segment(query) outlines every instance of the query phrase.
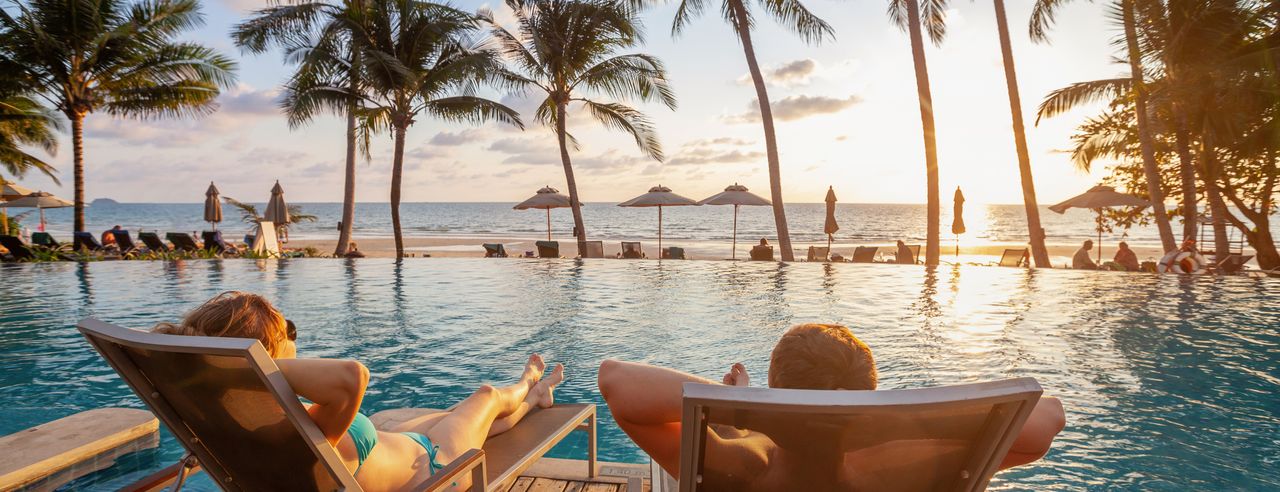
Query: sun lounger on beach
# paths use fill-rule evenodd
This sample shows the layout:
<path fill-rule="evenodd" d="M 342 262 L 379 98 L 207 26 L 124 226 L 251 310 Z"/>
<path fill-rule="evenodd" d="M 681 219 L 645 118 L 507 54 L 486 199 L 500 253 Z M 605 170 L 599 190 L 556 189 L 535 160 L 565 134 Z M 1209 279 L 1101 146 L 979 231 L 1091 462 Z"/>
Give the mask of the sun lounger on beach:
<path fill-rule="evenodd" d="M 162 253 L 171 251 L 170 250 L 169 246 L 160 239 L 157 233 L 151 232 L 139 232 L 139 238 L 148 249 L 153 252 L 158 252 Z"/>
<path fill-rule="evenodd" d="M 32 245 L 42 247 L 51 250 L 56 250 L 61 248 L 62 244 L 57 241 L 47 232 L 36 232 L 31 235 Z"/>
<path fill-rule="evenodd" d="M 126 230 L 113 230 L 110 231 L 116 242 L 118 248 L 121 255 L 129 255 L 138 252 L 138 249 L 136 245 L 132 240 L 130 233 Z"/>
<path fill-rule="evenodd" d="M 224 241 L 220 231 L 202 231 L 202 237 L 204 244 L 204 249 L 210 251 L 220 254 L 224 254 L 236 251 L 234 247 Z"/>
<path fill-rule="evenodd" d="M 642 247 L 640 242 L 621 242 L 621 257 L 627 259 L 637 259 L 644 258 Z"/>
<path fill-rule="evenodd" d="M 919 256 L 921 245 L 908 245 L 907 247 L 911 254 L 911 263 L 913 264 L 920 263 Z"/>
<path fill-rule="evenodd" d="M 6 235 L 0 235 L 0 245 L 7 249 L 9 253 L 7 258 L 13 261 L 22 261 L 34 259 L 36 255 L 18 237 Z"/>
<path fill-rule="evenodd" d="M 751 261 L 774 261 L 774 251 L 772 246 L 756 245 L 750 251 L 749 255 Z"/>
<path fill-rule="evenodd" d="M 604 258 L 604 247 L 602 241 L 586 241 L 586 247 L 585 254 L 581 255 L 584 258 Z"/>
<path fill-rule="evenodd" d="M 166 234 L 166 238 L 173 244 L 175 250 L 185 252 L 194 252 L 201 249 L 192 236 L 186 233 L 175 233 L 171 232 Z"/>
<path fill-rule="evenodd" d="M 554 241 L 537 241 L 535 244 L 539 258 L 560 258 L 560 247 L 558 242 Z"/>
<path fill-rule="evenodd" d="M 1232 274 L 1237 273 L 1243 270 L 1245 264 L 1253 258 L 1253 255 L 1230 254 L 1212 268 L 1221 273 Z"/>
<path fill-rule="evenodd" d="M 84 250 L 95 252 L 102 251 L 104 248 L 91 233 L 81 231 L 81 232 L 73 232 L 73 249 L 76 251 L 86 251 Z"/>
<path fill-rule="evenodd" d="M 829 253 L 829 247 L 823 247 L 811 246 L 808 248 L 807 261 L 811 262 L 818 261 L 828 261 Z"/>
<path fill-rule="evenodd" d="M 708 429 L 726 429 L 733 433 L 754 432 L 772 441 L 774 456 L 784 452 L 799 460 L 812 453 L 831 453 L 845 458 L 825 470 L 820 466 L 808 467 L 808 473 L 788 478 L 789 490 L 939 490 L 984 491 L 1041 395 L 1041 386 L 1031 377 L 994 382 L 902 390 L 850 391 L 798 390 L 739 387 L 684 383 L 679 490 L 686 492 L 702 490 L 735 490 L 743 479 L 706 467 L 718 462 L 717 447 L 708 445 Z M 660 490 L 661 477 L 654 476 L 655 491 Z"/>
<path fill-rule="evenodd" d="M 878 250 L 878 247 L 870 246 L 856 246 L 851 261 L 855 263 L 872 263 Z"/>
<path fill-rule="evenodd" d="M 667 259 L 677 259 L 682 260 L 686 259 L 685 252 L 683 248 L 679 247 L 669 247 L 663 249 L 662 254 L 662 258 Z"/>
<path fill-rule="evenodd" d="M 1023 260 L 1027 253 L 1027 249 L 1023 248 L 1019 249 L 1005 249 L 997 266 L 1014 267 L 1023 266 Z"/>
<path fill-rule="evenodd" d="M 503 258 L 507 257 L 507 253 L 505 251 L 504 245 L 500 243 L 484 243 L 483 247 L 485 251 L 485 257 L 490 258 L 494 257 L 499 258 Z"/>
<path fill-rule="evenodd" d="M 217 484 L 228 490 L 362 490 L 325 438 L 260 342 L 252 339 L 163 335 L 127 329 L 94 319 L 84 319 L 77 328 L 186 449 L 193 465 L 172 467 L 176 481 L 178 473 L 197 464 Z M 592 477 L 595 463 L 595 405 L 559 405 L 531 412 L 513 429 L 487 440 L 483 450 L 470 450 L 415 486 L 414 490 L 442 491 L 463 476 L 471 475 L 474 491 L 505 490 L 525 470 L 573 430 L 586 430 Z M 386 427 L 395 424 L 394 415 L 384 411 L 372 419 Z M 393 412 L 412 418 L 432 410 L 406 409 Z"/>

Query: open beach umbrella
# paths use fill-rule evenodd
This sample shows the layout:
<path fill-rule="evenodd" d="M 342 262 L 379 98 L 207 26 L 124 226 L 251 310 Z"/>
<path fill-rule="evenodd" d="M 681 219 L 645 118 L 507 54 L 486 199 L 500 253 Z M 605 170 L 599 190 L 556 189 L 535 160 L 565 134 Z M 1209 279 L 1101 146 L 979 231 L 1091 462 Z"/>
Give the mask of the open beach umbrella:
<path fill-rule="evenodd" d="M 833 234 L 839 230 L 839 226 L 835 218 L 835 206 L 837 199 L 832 187 L 830 186 L 824 200 L 826 203 L 826 216 L 824 226 L 824 233 L 828 235 L 828 251 L 829 253 L 832 242 Z"/>
<path fill-rule="evenodd" d="M 658 207 L 658 238 L 659 258 L 661 258 L 662 242 L 662 206 L 698 206 L 698 202 L 671 192 L 670 188 L 659 185 L 649 189 L 646 193 L 617 205 L 621 207 Z"/>
<path fill-rule="evenodd" d="M 1101 237 L 1102 233 L 1102 209 L 1113 207 L 1136 207 L 1143 208 L 1150 206 L 1149 202 L 1138 197 L 1117 192 L 1112 186 L 1095 186 L 1085 193 L 1049 207 L 1049 209 L 1063 215 L 1068 208 L 1085 208 L 1092 209 L 1098 214 L 1098 262 L 1101 263 L 1102 257 Z"/>
<path fill-rule="evenodd" d="M 39 231 L 45 231 L 46 223 L 44 213 L 44 209 L 51 208 L 63 208 L 73 206 L 72 202 L 57 197 L 47 192 L 37 191 L 17 199 L 8 201 L 0 204 L 0 207 L 11 208 L 35 208 L 39 210 L 40 218 Z"/>
<path fill-rule="evenodd" d="M 222 213 L 221 204 L 219 197 L 219 191 L 212 182 L 206 192 L 206 198 L 204 210 L 204 221 L 212 223 L 213 230 L 216 230 L 217 224 L 222 221 L 223 217 Z"/>
<path fill-rule="evenodd" d="M 747 187 L 735 183 L 735 184 L 728 187 L 722 192 L 707 198 L 699 202 L 700 205 L 734 205 L 733 234 L 733 251 L 730 258 L 736 259 L 736 238 L 737 220 L 739 207 L 743 205 L 754 206 L 767 206 L 771 205 L 771 201 L 750 192 Z"/>
<path fill-rule="evenodd" d="M 963 219 L 963 207 L 965 199 L 958 185 L 954 194 L 953 211 L 953 218 L 952 231 L 956 238 L 955 254 L 958 258 L 959 246 L 959 235 L 964 234 L 966 231 Z"/>
<path fill-rule="evenodd" d="M 554 208 L 566 208 L 571 206 L 570 197 L 560 193 L 559 191 L 549 186 L 545 186 L 537 191 L 535 195 L 513 207 L 516 210 L 541 209 L 546 210 L 547 226 L 547 240 L 551 241 L 551 225 L 550 210 Z"/>
<path fill-rule="evenodd" d="M 0 178 L 0 184 L 4 185 L 0 189 L 0 202 L 4 202 L 17 199 L 32 193 L 34 191 Z M 8 227 L 8 217 L 6 209 L 0 209 L 0 233 L 9 234 Z"/>

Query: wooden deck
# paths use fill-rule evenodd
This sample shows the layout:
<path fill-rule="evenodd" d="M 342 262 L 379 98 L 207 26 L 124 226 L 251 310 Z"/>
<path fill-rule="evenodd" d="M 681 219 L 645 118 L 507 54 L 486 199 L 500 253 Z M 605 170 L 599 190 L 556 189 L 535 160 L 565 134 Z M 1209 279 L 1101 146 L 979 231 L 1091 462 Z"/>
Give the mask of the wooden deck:
<path fill-rule="evenodd" d="M 542 458 L 515 481 L 506 491 L 513 492 L 650 492 L 649 471 L 647 465 L 642 465 L 600 462 L 600 474 L 594 478 L 584 477 L 585 462 L 577 460 Z"/>
<path fill-rule="evenodd" d="M 537 477 L 522 476 L 516 480 L 508 490 L 510 492 L 629 492 L 628 485 L 624 483 L 600 482 L 590 482 L 579 480 L 565 480 Z"/>

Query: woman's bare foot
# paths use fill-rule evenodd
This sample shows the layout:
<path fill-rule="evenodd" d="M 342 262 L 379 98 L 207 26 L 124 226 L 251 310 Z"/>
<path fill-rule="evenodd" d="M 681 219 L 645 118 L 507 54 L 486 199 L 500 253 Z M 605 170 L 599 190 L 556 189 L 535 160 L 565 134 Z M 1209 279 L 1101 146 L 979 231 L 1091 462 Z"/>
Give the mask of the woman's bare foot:
<path fill-rule="evenodd" d="M 556 364 L 551 373 L 536 384 L 530 391 L 529 396 L 539 408 L 548 408 L 554 405 L 554 388 L 564 380 L 564 366 L 561 364 Z"/>
<path fill-rule="evenodd" d="M 735 363 L 729 372 L 725 374 L 722 380 L 723 384 L 731 386 L 739 386 L 744 387 L 749 386 L 749 377 L 745 366 L 741 363 Z"/>
<path fill-rule="evenodd" d="M 524 367 L 524 370 L 519 380 L 528 385 L 531 390 L 542 378 L 545 368 L 545 363 L 541 356 L 535 353 L 530 355 Z"/>

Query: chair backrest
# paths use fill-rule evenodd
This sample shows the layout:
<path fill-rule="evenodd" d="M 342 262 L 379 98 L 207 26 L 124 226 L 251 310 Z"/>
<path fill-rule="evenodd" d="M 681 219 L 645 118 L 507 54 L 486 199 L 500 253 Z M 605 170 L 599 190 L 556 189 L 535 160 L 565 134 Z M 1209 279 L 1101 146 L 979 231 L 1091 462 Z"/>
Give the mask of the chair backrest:
<path fill-rule="evenodd" d="M 604 258 L 604 250 L 603 241 L 588 241 L 586 244 L 586 249 L 584 258 Z"/>
<path fill-rule="evenodd" d="M 919 256 L 921 248 L 921 245 L 908 245 L 907 248 L 911 253 L 912 259 L 912 263 L 917 263 L 919 260 Z"/>
<path fill-rule="evenodd" d="M 707 442 L 708 428 L 759 434 L 762 442 L 772 441 L 772 456 L 788 452 L 794 476 L 770 477 L 785 480 L 790 490 L 918 490 L 983 491 L 1043 392 L 1038 383 L 1030 377 L 993 382 L 906 390 L 840 391 L 767 389 L 684 383 L 680 468 L 680 491 L 737 490 L 768 472 L 746 473 L 740 469 L 718 470 L 705 465 L 726 462 L 713 457 L 727 448 Z"/>
<path fill-rule="evenodd" d="M 829 247 L 810 246 L 808 250 L 808 254 L 807 261 L 827 261 L 829 256 Z"/>
<path fill-rule="evenodd" d="M 485 258 L 494 257 L 507 257 L 505 250 L 504 245 L 500 243 L 486 243 L 482 245 L 485 250 Z"/>
<path fill-rule="evenodd" d="M 851 261 L 858 263 L 869 263 L 873 262 L 877 251 L 878 251 L 878 247 L 870 246 L 859 246 L 855 248 Z"/>
<path fill-rule="evenodd" d="M 621 242 L 622 258 L 638 259 L 643 257 L 642 247 L 640 242 Z"/>
<path fill-rule="evenodd" d="M 148 249 L 154 252 L 166 252 L 171 249 L 160 238 L 157 233 L 151 232 L 139 232 L 139 238 Z"/>
<path fill-rule="evenodd" d="M 999 266 L 1015 267 L 1020 266 L 1027 251 L 1024 247 L 1021 249 L 1005 249 L 999 262 Z"/>
<path fill-rule="evenodd" d="M 61 247 L 60 243 L 53 238 L 49 232 L 34 232 L 31 237 L 32 240 L 32 244 L 48 248 L 55 249 Z"/>
<path fill-rule="evenodd" d="M 1243 270 L 1245 264 L 1253 258 L 1253 255 L 1230 254 L 1218 264 L 1219 268 L 1225 273 L 1236 273 Z"/>
<path fill-rule="evenodd" d="M 560 247 L 558 242 L 554 241 L 536 241 L 535 245 L 537 249 L 539 257 L 544 258 L 559 258 L 560 256 L 559 251 Z"/>
<path fill-rule="evenodd" d="M 34 254 L 18 237 L 6 235 L 0 235 L 0 245 L 7 249 L 12 256 L 17 260 L 24 260 L 34 258 Z"/>
<path fill-rule="evenodd" d="M 136 245 L 132 240 L 130 233 L 126 230 L 111 230 L 110 232 L 115 239 L 117 246 L 123 254 L 137 249 Z"/>
<path fill-rule="evenodd" d="M 174 245 L 174 248 L 180 251 L 188 251 L 190 252 L 200 250 L 199 246 L 189 234 L 185 233 L 175 233 L 171 232 L 166 234 L 166 238 Z"/>
<path fill-rule="evenodd" d="M 202 237 L 204 244 L 204 249 L 220 253 L 225 253 L 230 249 L 223 239 L 220 231 L 214 230 L 216 231 L 202 231 Z"/>
<path fill-rule="evenodd" d="M 664 249 L 662 253 L 663 258 L 670 259 L 686 259 L 684 249 L 680 247 L 669 247 Z"/>
<path fill-rule="evenodd" d="M 83 250 L 98 251 L 103 248 L 94 235 L 88 232 L 81 231 L 73 233 L 73 249 L 77 251 Z"/>
<path fill-rule="evenodd" d="M 750 251 L 750 259 L 754 261 L 774 261 L 774 251 L 772 246 L 756 245 Z"/>
<path fill-rule="evenodd" d="M 152 334 L 123 328 L 90 318 L 77 324 L 80 332 L 201 465 L 204 471 L 224 490 L 361 490 L 358 484 L 308 414 L 274 362 L 257 340 Z"/>

